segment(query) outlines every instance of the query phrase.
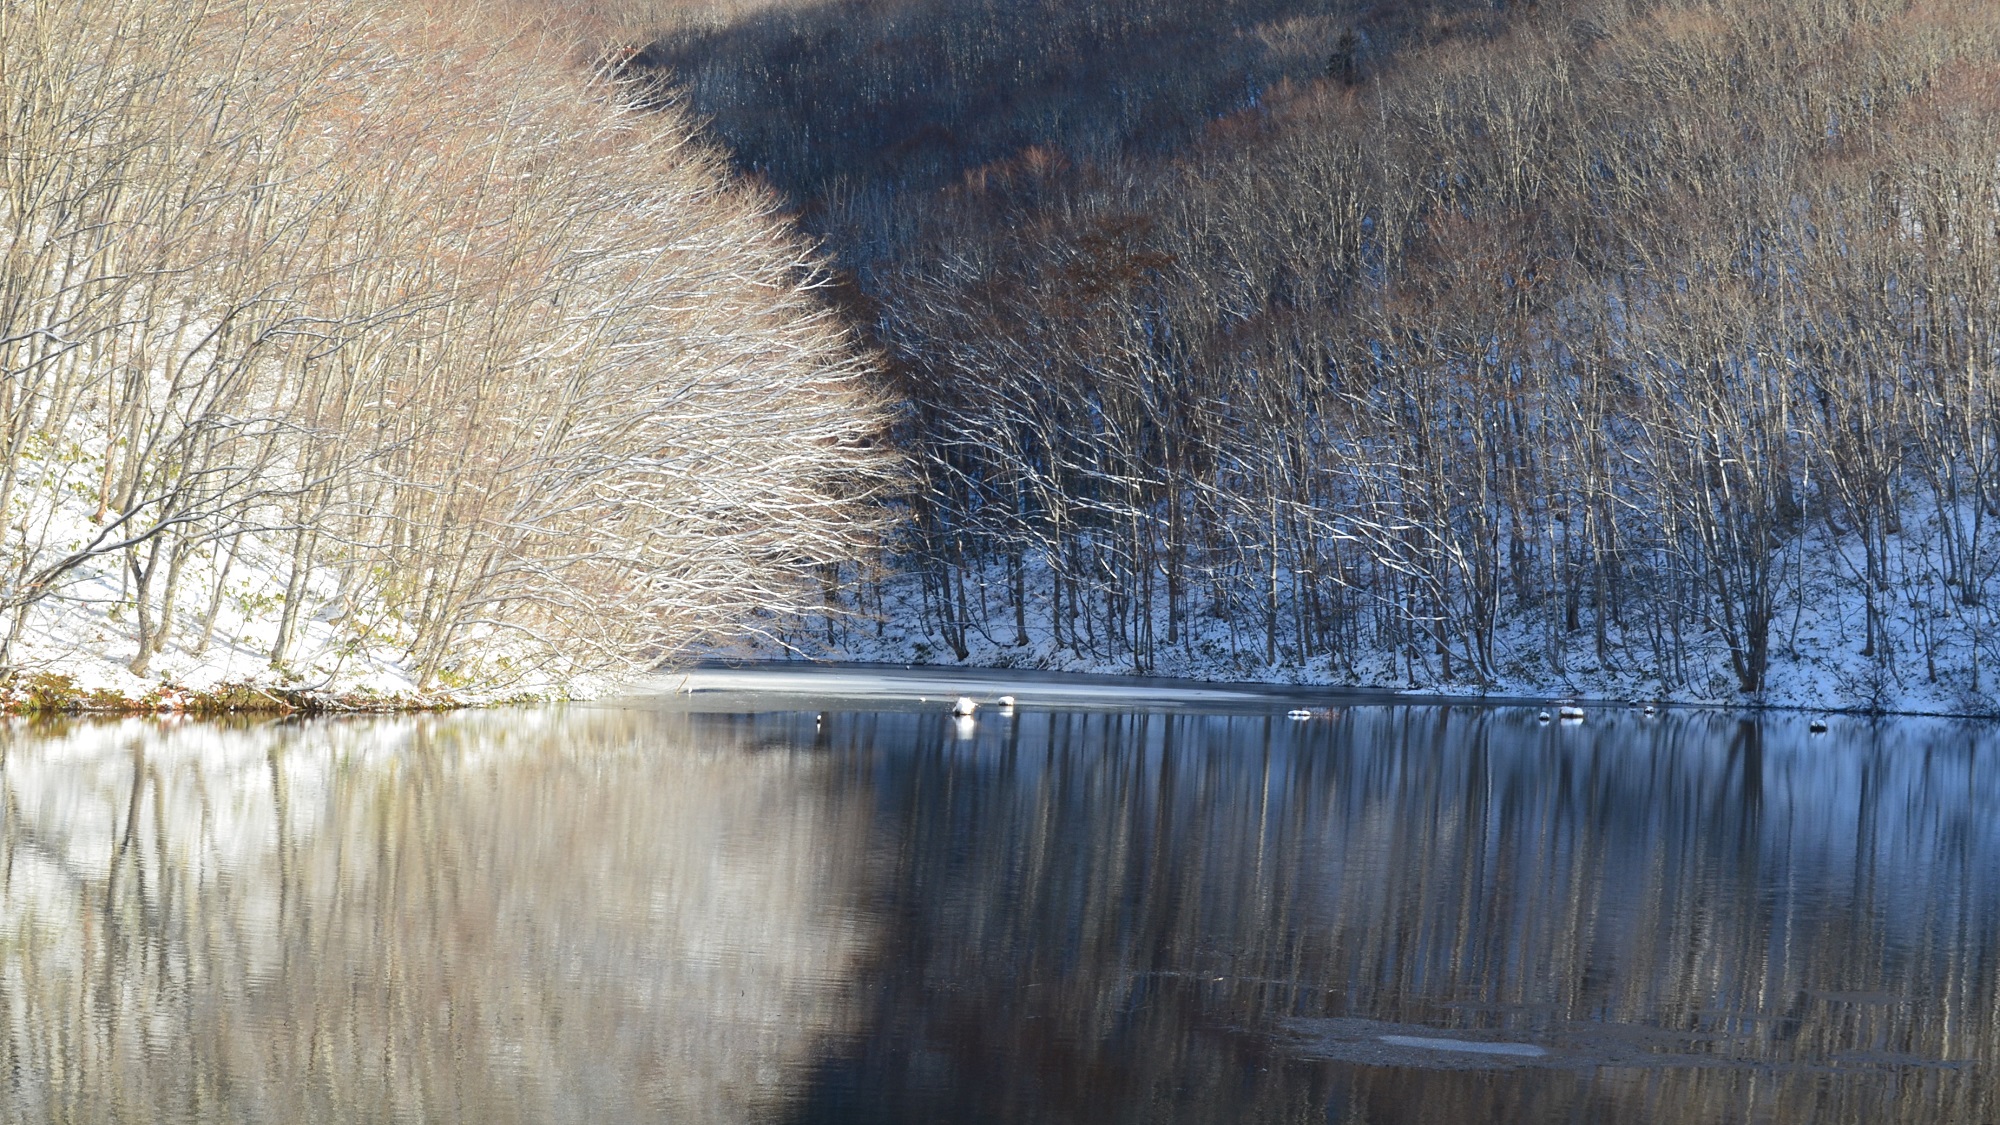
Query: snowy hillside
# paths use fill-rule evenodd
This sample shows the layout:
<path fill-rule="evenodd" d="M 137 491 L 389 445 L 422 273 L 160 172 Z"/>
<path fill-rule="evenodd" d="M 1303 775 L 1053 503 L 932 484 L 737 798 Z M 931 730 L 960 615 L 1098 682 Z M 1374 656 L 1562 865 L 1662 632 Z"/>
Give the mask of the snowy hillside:
<path fill-rule="evenodd" d="M 837 612 L 785 629 L 748 651 L 758 656 L 1166 675 L 1208 680 L 1331 685 L 1472 695 L 1556 696 L 1955 715 L 2000 714 L 2000 630 L 1984 607 L 2000 589 L 2000 579 L 1987 574 L 1985 597 L 1967 599 L 1945 582 L 1938 561 L 1913 545 L 1925 541 L 1936 516 L 1913 510 L 1905 514 L 1904 534 L 1888 539 L 1888 572 L 1898 579 L 1875 597 L 1883 635 L 1869 653 L 1862 547 L 1852 538 L 1817 529 L 1784 545 L 1773 558 L 1786 611 L 1771 626 L 1771 661 L 1765 689 L 1753 696 L 1737 691 L 1726 645 L 1715 631 L 1683 636 L 1682 675 L 1662 674 L 1648 622 L 1638 615 L 1607 629 L 1602 662 L 1590 630 L 1568 631 L 1545 613 L 1504 615 L 1495 630 L 1498 676 L 1483 684 L 1462 674 L 1447 679 L 1431 654 L 1393 650 L 1377 642 L 1346 651 L 1300 653 L 1295 634 L 1280 635 L 1277 661 L 1266 660 L 1265 634 L 1259 627 L 1208 615 L 1176 645 L 1159 645 L 1147 662 L 1100 631 L 1094 651 L 1081 623 L 1073 620 L 1066 635 L 1086 642 L 1058 644 L 1052 634 L 1047 568 L 1029 565 L 1019 631 L 1009 599 L 1012 586 L 1003 568 L 993 567 L 970 589 L 963 618 L 944 613 L 918 573 L 905 568 L 876 583 L 856 583 L 841 590 Z M 946 638 L 961 628 L 966 652 L 960 659 Z M 1166 623 L 1158 619 L 1151 631 L 1165 637 Z"/>

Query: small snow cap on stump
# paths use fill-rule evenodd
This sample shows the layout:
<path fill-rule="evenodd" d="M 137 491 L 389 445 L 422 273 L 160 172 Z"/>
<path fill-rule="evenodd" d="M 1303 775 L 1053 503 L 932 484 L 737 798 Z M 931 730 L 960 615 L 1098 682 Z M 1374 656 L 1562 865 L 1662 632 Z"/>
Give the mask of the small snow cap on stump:
<path fill-rule="evenodd" d="M 952 714 L 961 717 L 971 717 L 976 710 L 977 705 L 973 699 L 968 696 L 959 696 L 953 705 Z"/>

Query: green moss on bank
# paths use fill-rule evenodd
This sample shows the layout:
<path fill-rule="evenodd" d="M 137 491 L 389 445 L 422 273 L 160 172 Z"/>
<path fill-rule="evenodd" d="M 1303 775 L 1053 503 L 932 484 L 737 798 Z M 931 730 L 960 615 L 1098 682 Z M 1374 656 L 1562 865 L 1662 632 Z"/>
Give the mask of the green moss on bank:
<path fill-rule="evenodd" d="M 238 682 L 201 690 L 166 683 L 137 697 L 106 689 L 84 689 L 68 675 L 44 672 L 8 675 L 0 681 L 0 713 L 31 716 L 97 714 L 120 715 L 180 714 L 201 717 L 232 715 L 313 715 L 343 713 L 381 713 L 453 710 L 468 705 L 464 700 L 449 694 L 382 694 L 371 692 L 316 692 Z"/>

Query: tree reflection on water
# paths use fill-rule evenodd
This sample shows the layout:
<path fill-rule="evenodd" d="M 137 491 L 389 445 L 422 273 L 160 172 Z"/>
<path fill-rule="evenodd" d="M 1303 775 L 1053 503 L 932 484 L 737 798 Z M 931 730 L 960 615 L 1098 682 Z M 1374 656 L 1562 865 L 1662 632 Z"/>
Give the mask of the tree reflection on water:
<path fill-rule="evenodd" d="M 648 716 L 603 712 L 572 718 L 553 712 L 220 728 L 197 724 L 162 730 L 147 722 L 83 727 L 50 739 L 14 730 L 5 760 L 7 945 L 0 955 L 0 1046 L 8 1060 L 3 1118 L 91 1121 L 520 1121 L 745 1120 L 765 1112 L 786 1068 L 802 1066 L 840 1024 L 839 989 L 862 938 L 853 923 L 851 846 L 866 823 L 826 800 L 825 764 L 732 741 L 711 749 Z"/>
<path fill-rule="evenodd" d="M 2000 993 L 2000 781 L 1991 729 L 1939 722 L 1843 723 L 1816 739 L 1791 717 L 1594 715 L 1584 726 L 1541 726 L 1527 710 L 1369 706 L 1305 724 L 1260 715 L 1040 712 L 984 717 L 967 738 L 943 714 L 899 711 L 701 715 L 660 705 L 225 728 L 132 722 L 6 731 L 0 981 L 1 1117 L 74 1120 L 1301 1121 L 1976 1122 L 1995 1119 Z M 1500 1054 L 1427 1049 L 1436 1038 L 1540 1047 Z"/>
<path fill-rule="evenodd" d="M 1539 726 L 1528 711 L 1358 707 L 1331 721 L 1149 715 L 1033 715 L 984 726 L 976 743 L 906 733 L 911 716 L 863 717 L 837 730 L 836 755 L 898 818 L 897 925 L 887 926 L 870 1032 L 825 1066 L 799 1120 L 1104 1121 L 1982 1121 L 1992 1117 L 2000 866 L 2000 781 L 1989 729 L 1937 723 L 1839 724 L 1833 737 L 1807 738 L 1802 720 L 1776 718 L 1766 727 L 1720 715 L 1596 716 L 1584 726 Z M 1462 1054 L 1355 1049 L 1324 1030 L 1342 1018 L 1551 1046 L 1547 1064 L 1472 1069 Z"/>

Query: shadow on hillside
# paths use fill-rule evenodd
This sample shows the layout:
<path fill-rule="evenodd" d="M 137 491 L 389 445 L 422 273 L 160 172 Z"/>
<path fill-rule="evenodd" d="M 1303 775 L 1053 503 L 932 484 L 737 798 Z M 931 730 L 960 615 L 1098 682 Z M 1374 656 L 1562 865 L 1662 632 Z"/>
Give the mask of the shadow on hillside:
<path fill-rule="evenodd" d="M 1020 0 L 846 0 L 797 8 L 770 8 L 727 27 L 673 32 L 649 45 L 633 62 L 669 76 L 740 162 L 803 205 L 840 182 L 918 190 L 946 185 L 973 169 L 1041 144 L 1089 161 L 1116 153 L 1169 151 L 1215 117 L 1255 105 L 1274 84 L 1327 77 L 1358 82 L 1384 46 L 1457 10 L 1492 12 L 1492 5 L 1445 0 L 1373 5 L 1356 0 L 1105 0 L 1099 3 L 1027 2 Z"/>

